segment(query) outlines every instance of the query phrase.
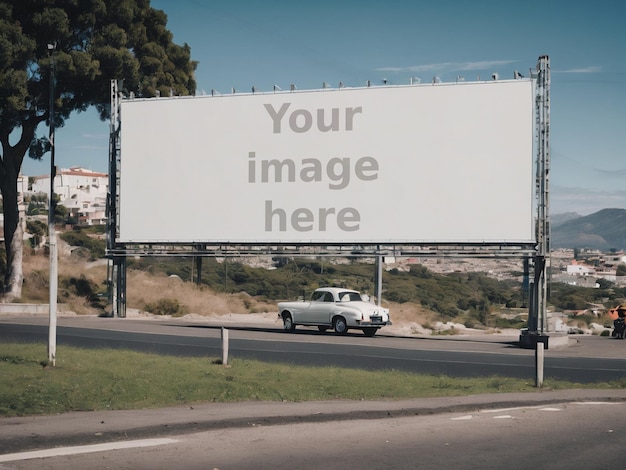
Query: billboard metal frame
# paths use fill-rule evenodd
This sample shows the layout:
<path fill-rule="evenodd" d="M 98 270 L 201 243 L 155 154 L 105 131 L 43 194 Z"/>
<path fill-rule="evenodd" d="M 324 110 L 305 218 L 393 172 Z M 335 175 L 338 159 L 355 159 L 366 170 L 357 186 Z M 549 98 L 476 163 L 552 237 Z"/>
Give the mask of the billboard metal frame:
<path fill-rule="evenodd" d="M 119 230 L 117 242 L 129 245 L 202 243 L 247 245 L 342 244 L 467 244 L 530 243 L 534 241 L 533 181 L 534 80 L 522 77 L 508 80 L 344 88 L 338 89 L 243 93 L 218 96 L 183 96 L 123 99 L 120 104 L 121 138 Z"/>
<path fill-rule="evenodd" d="M 540 56 L 535 71 L 531 70 L 531 78 L 536 81 L 535 91 L 536 172 L 535 191 L 536 210 L 535 225 L 535 240 L 528 243 L 405 243 L 357 245 L 350 243 L 334 243 L 321 245 L 317 243 L 260 244 L 196 243 L 119 243 L 119 204 L 121 148 L 120 144 L 121 130 L 120 104 L 123 98 L 116 80 L 111 82 L 111 114 L 109 160 L 109 191 L 107 199 L 107 246 L 106 255 L 109 260 L 108 283 L 110 287 L 109 299 L 112 306 L 112 316 L 124 317 L 126 309 L 126 257 L 195 257 L 199 268 L 203 257 L 221 258 L 226 257 L 273 256 L 302 257 L 306 256 L 327 257 L 361 257 L 404 256 L 464 258 L 521 258 L 533 271 L 529 300 L 529 332 L 541 334 L 547 325 L 545 316 L 547 289 L 546 267 L 549 263 L 550 249 L 549 196 L 550 142 L 550 68 L 548 56 Z"/>

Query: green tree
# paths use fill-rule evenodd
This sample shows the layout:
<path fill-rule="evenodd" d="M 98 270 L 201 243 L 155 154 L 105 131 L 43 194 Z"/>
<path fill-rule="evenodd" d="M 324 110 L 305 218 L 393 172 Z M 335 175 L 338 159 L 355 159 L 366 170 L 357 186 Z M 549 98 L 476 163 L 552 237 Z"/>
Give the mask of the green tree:
<path fill-rule="evenodd" d="M 65 206 L 60 203 L 61 197 L 55 193 L 54 196 L 54 202 L 53 206 L 54 210 L 54 218 L 55 224 L 60 224 L 65 223 L 69 210 Z"/>
<path fill-rule="evenodd" d="M 104 121 L 110 114 L 110 80 L 121 80 L 123 92 L 145 97 L 195 94 L 194 73 L 197 63 L 191 60 L 189 45 L 178 46 L 172 42 L 173 36 L 166 27 L 167 17 L 163 11 L 151 8 L 149 0 L 0 0 L 0 188 L 3 201 L 6 260 L 3 289 L 5 301 L 21 297 L 23 277 L 22 267 L 23 235 L 19 222 L 17 180 L 25 154 L 39 160 L 50 148 L 50 140 L 37 134 L 39 124 L 53 122 L 55 127 L 62 127 L 73 112 L 81 112 L 94 105 Z M 49 116 L 50 83 L 54 83 L 53 116 Z"/>
<path fill-rule="evenodd" d="M 33 236 L 31 239 L 31 243 L 33 248 L 39 247 L 44 237 L 47 233 L 48 226 L 39 220 L 27 221 L 27 232 L 31 233 Z"/>
<path fill-rule="evenodd" d="M 616 270 L 616 275 L 619 276 L 626 276 L 626 264 L 622 263 L 621 263 L 617 265 Z"/>

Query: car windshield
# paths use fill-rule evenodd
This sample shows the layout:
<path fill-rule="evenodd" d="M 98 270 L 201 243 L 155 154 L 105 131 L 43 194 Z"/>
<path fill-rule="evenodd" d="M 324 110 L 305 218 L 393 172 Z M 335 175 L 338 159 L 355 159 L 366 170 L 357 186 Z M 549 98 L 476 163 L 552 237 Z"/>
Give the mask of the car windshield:
<path fill-rule="evenodd" d="M 360 294 L 357 292 L 341 292 L 338 297 L 341 302 L 356 301 L 360 301 L 362 300 Z"/>

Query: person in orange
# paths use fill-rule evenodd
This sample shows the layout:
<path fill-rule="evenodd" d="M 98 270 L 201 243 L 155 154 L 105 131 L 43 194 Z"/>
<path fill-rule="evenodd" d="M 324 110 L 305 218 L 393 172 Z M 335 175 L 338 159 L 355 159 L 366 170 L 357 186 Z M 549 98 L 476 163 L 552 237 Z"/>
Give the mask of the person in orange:
<path fill-rule="evenodd" d="M 617 336 L 618 338 L 623 339 L 624 337 L 626 326 L 625 327 L 626 315 L 626 305 L 622 304 L 617 307 L 609 312 L 610 317 L 613 319 L 614 329 L 613 336 Z"/>

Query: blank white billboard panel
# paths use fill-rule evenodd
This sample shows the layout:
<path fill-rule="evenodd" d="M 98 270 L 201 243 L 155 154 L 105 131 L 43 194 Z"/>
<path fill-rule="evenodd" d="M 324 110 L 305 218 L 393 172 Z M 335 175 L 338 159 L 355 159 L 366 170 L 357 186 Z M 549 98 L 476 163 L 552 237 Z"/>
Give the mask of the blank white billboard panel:
<path fill-rule="evenodd" d="M 123 101 L 121 105 L 121 150 L 119 242 L 193 242 L 295 244 L 368 243 L 521 243 L 533 241 L 533 82 L 528 80 L 348 89 Z"/>

